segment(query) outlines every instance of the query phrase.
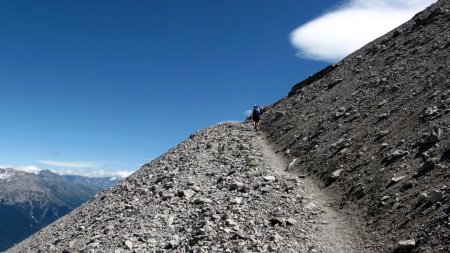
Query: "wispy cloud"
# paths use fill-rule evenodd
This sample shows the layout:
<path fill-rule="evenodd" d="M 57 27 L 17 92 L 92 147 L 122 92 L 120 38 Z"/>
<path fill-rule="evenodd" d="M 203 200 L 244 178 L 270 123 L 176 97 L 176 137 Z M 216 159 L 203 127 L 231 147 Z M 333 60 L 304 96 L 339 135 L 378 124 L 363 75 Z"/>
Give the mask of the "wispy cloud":
<path fill-rule="evenodd" d="M 437 0 L 351 0 L 343 2 L 340 7 L 321 16 L 295 29 L 290 35 L 291 44 L 298 50 L 298 56 L 304 58 L 331 62 L 335 62 L 339 60 L 373 40 L 379 37 L 410 19 L 417 13 L 436 1 Z"/>
<path fill-rule="evenodd" d="M 39 160 L 38 162 L 42 164 L 53 166 L 71 168 L 92 168 L 97 166 L 97 164 L 93 162 L 82 162 L 64 161 L 46 160 Z"/>
<path fill-rule="evenodd" d="M 252 109 L 251 109 L 244 111 L 243 114 L 245 117 L 249 117 L 251 115 L 252 111 Z"/>
<path fill-rule="evenodd" d="M 61 170 L 52 170 L 52 173 L 53 172 L 60 175 L 75 175 L 87 177 L 110 177 L 123 178 L 127 177 L 133 173 L 135 171 L 131 170 L 120 170 L 116 171 L 96 170 L 76 169 L 63 169 Z"/>
<path fill-rule="evenodd" d="M 134 170 L 105 170 L 101 169 L 83 168 L 70 168 L 64 169 L 58 168 L 60 169 L 52 169 L 51 172 L 61 175 L 76 175 L 88 177 L 104 177 L 123 178 L 127 177 L 136 171 Z M 43 169 L 39 167 L 34 165 L 20 166 L 8 166 L 0 165 L 0 168 L 6 168 L 13 169 L 36 174 Z"/>
<path fill-rule="evenodd" d="M 221 121 L 215 124 L 217 125 L 229 123 L 239 123 L 242 121 L 234 120 L 223 120 L 225 121 Z"/>
<path fill-rule="evenodd" d="M 14 169 L 22 171 L 29 173 L 33 173 L 35 174 L 42 170 L 40 167 L 33 165 L 29 165 L 27 166 L 23 166 L 12 168 Z"/>
<path fill-rule="evenodd" d="M 23 171 L 29 173 L 35 173 L 35 174 L 42 170 L 40 167 L 33 165 L 19 166 L 5 165 L 0 165 L 0 168 L 5 169 L 11 169 Z"/>

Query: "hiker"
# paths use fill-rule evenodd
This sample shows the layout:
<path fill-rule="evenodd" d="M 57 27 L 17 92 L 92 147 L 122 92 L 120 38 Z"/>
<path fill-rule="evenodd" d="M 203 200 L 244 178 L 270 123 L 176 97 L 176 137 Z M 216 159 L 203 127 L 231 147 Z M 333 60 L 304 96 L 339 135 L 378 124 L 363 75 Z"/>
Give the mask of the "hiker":
<path fill-rule="evenodd" d="M 258 130 L 259 123 L 260 119 L 261 109 L 256 105 L 255 104 L 252 110 L 251 117 L 251 118 L 253 126 L 255 130 Z"/>

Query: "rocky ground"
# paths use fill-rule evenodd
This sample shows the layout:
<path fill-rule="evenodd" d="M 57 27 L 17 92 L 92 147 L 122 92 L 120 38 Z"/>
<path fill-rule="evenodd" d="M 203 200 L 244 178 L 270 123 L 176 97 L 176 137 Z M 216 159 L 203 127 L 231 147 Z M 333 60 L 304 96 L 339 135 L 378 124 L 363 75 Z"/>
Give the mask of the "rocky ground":
<path fill-rule="evenodd" d="M 12 249 L 8 252 L 270 252 L 367 252 L 361 239 L 363 234 L 348 223 L 347 215 L 337 213 L 329 207 L 328 199 L 300 175 L 285 173 L 286 165 L 265 142 L 263 134 L 252 130 L 249 124 L 237 123 L 225 123 L 198 132 L 166 154 L 144 166 L 137 172 L 114 187 L 100 194 L 87 203 Z"/>
<path fill-rule="evenodd" d="M 262 126 L 279 154 L 283 154 L 292 165 L 290 170 L 315 176 L 330 191 L 340 195 L 340 203 L 334 206 L 348 212 L 360 209 L 366 227 L 372 234 L 378 252 L 398 251 L 402 248 L 417 252 L 450 252 L 450 137 L 450 0 L 441 0 L 403 25 L 352 54 L 341 62 L 329 67 L 294 86 L 288 96 L 268 108 L 262 119 Z"/>

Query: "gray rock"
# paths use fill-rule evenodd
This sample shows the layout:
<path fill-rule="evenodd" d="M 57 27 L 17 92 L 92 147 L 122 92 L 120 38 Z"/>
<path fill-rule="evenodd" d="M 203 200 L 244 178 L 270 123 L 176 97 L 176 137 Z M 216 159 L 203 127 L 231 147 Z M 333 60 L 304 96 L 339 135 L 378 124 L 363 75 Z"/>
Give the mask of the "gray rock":
<path fill-rule="evenodd" d="M 428 196 L 428 201 L 433 204 L 438 202 L 438 201 L 442 199 L 443 195 L 442 192 L 441 192 L 437 190 L 432 190 Z"/>
<path fill-rule="evenodd" d="M 439 109 L 435 106 L 431 107 L 430 107 L 426 109 L 424 114 L 427 116 L 433 116 L 439 113 Z"/>
<path fill-rule="evenodd" d="M 241 182 L 235 181 L 237 182 L 232 183 L 229 188 L 231 191 L 236 190 L 242 189 L 244 186 L 245 185 Z"/>
<path fill-rule="evenodd" d="M 197 198 L 195 199 L 194 200 L 194 204 L 200 205 L 209 203 L 213 203 L 211 202 L 213 201 L 207 198 Z"/>
<path fill-rule="evenodd" d="M 434 143 L 440 141 L 440 138 L 442 131 L 441 129 L 435 126 L 430 130 L 430 134 L 423 140 L 423 144 L 427 144 Z"/>
<path fill-rule="evenodd" d="M 189 189 L 181 191 L 178 192 L 178 194 L 179 197 L 182 197 L 186 199 L 190 199 L 195 193 L 193 190 Z"/>
<path fill-rule="evenodd" d="M 389 199 L 390 197 L 386 195 L 387 196 L 383 196 L 381 199 L 381 201 L 385 201 Z"/>
<path fill-rule="evenodd" d="M 234 205 L 238 205 L 242 203 L 242 199 L 241 197 L 237 197 L 231 200 L 230 201 L 231 204 Z"/>
<path fill-rule="evenodd" d="M 276 232 L 271 236 L 271 240 L 277 242 L 283 240 L 284 238 Z"/>
<path fill-rule="evenodd" d="M 381 100 L 378 104 L 379 107 L 387 103 L 388 101 L 386 99 L 382 99 L 384 100 Z"/>
<path fill-rule="evenodd" d="M 421 175 L 430 171 L 436 168 L 436 164 L 435 161 L 430 159 L 431 160 L 426 160 L 418 170 L 417 172 L 420 176 Z"/>
<path fill-rule="evenodd" d="M 331 145 L 331 147 L 336 149 L 339 150 L 343 149 L 350 146 L 351 144 L 351 143 L 350 139 L 340 138 L 342 139 L 340 139 Z"/>
<path fill-rule="evenodd" d="M 388 130 L 383 130 L 381 131 L 380 131 L 377 133 L 377 137 L 380 138 L 385 136 L 389 134 L 391 132 Z"/>
<path fill-rule="evenodd" d="M 416 243 L 414 239 L 409 239 L 411 240 L 403 240 L 398 242 L 397 249 L 401 250 L 405 250 L 412 249 L 416 247 Z"/>
<path fill-rule="evenodd" d="M 404 176 L 399 176 L 391 178 L 391 183 L 394 184 L 399 182 L 405 178 L 406 178 L 405 174 Z"/>
<path fill-rule="evenodd" d="M 297 220 L 292 218 L 290 218 L 286 220 L 286 224 L 289 225 L 293 225 L 297 224 Z"/>
<path fill-rule="evenodd" d="M 288 169 L 288 171 L 293 169 L 298 159 L 299 158 L 294 158 L 288 165 L 286 169 L 287 171 Z"/>
<path fill-rule="evenodd" d="M 388 156 L 390 157 L 388 158 L 395 159 L 408 155 L 409 153 L 408 151 L 400 150 L 395 150 Z"/>
<path fill-rule="evenodd" d="M 282 111 L 279 111 L 275 112 L 275 119 L 278 119 L 284 116 L 285 116 L 286 113 Z"/>

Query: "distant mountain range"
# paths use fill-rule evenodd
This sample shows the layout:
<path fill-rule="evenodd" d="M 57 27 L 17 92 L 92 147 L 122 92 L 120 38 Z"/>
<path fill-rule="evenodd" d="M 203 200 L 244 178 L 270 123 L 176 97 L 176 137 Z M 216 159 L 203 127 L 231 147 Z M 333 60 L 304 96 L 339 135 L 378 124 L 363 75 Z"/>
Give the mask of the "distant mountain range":
<path fill-rule="evenodd" d="M 90 178 L 81 176 L 69 175 L 58 175 L 48 170 L 44 170 L 37 173 L 29 173 L 19 170 L 0 168 L 0 251 L 3 251 L 14 245 L 60 217 L 64 215 L 88 200 L 96 193 L 110 187 L 118 182 L 119 178 L 114 177 Z"/>

